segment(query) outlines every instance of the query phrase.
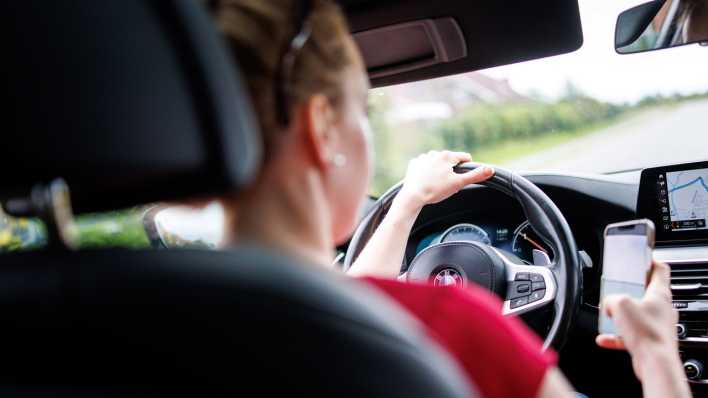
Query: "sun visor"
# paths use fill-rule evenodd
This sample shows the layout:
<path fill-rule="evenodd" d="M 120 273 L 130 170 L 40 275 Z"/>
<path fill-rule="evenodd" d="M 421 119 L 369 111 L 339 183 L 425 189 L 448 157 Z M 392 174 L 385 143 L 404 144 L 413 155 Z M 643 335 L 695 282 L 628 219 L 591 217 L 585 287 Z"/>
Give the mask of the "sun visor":
<path fill-rule="evenodd" d="M 377 78 L 415 70 L 442 63 L 446 63 L 463 58 L 467 55 L 467 49 L 464 38 L 457 22 L 452 18 L 438 18 L 421 20 L 359 32 L 353 35 L 356 42 L 361 49 L 371 78 Z M 380 51 L 383 43 L 388 47 L 389 51 Z"/>
<path fill-rule="evenodd" d="M 516 1 L 482 0 L 476 1 L 442 0 L 391 0 L 381 1 L 359 0 L 338 0 L 346 12 L 353 35 L 363 56 L 373 88 L 378 87 L 440 77 L 568 53 L 577 50 L 583 42 L 580 14 L 577 0 Z"/>

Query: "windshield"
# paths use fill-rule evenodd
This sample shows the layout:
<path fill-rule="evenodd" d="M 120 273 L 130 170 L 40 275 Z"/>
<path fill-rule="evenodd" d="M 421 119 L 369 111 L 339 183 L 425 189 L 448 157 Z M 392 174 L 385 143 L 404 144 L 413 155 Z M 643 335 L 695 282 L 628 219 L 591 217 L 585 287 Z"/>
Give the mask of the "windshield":
<path fill-rule="evenodd" d="M 630 7 L 641 4 L 643 0 L 579 0 L 584 36 L 583 48 L 573 53 L 470 73 L 371 90 L 371 123 L 375 130 L 376 168 L 372 194 L 379 195 L 403 177 L 408 160 L 419 153 L 434 149 L 447 149 L 471 152 L 475 160 L 499 165 L 518 171 L 540 170 L 549 171 L 607 173 L 641 168 L 655 165 L 704 160 L 708 157 L 708 131 L 705 127 L 708 115 L 708 48 L 692 45 L 666 50 L 619 56 L 613 48 L 616 16 Z"/>
<path fill-rule="evenodd" d="M 566 172 L 611 172 L 657 165 L 708 159 L 708 130 L 704 127 L 708 113 L 708 49 L 693 45 L 666 50 L 621 56 L 614 52 L 614 24 L 619 14 L 643 0 L 579 0 L 585 40 L 582 48 L 574 53 L 449 77 L 372 90 L 370 119 L 375 132 L 376 170 L 371 193 L 377 196 L 403 178 L 408 160 L 420 153 L 433 149 L 451 149 L 471 152 L 476 160 L 496 164 L 516 170 L 554 170 Z M 148 205 L 105 214 L 83 215 L 75 219 L 80 248 L 119 246 L 132 248 L 186 246 L 197 248 L 213 248 L 221 238 L 224 213 L 216 204 L 201 210 L 176 208 L 163 211 L 163 206 Z M 0 252 L 35 249 L 46 244 L 46 230 L 39 221 L 11 218 L 0 210 Z"/>

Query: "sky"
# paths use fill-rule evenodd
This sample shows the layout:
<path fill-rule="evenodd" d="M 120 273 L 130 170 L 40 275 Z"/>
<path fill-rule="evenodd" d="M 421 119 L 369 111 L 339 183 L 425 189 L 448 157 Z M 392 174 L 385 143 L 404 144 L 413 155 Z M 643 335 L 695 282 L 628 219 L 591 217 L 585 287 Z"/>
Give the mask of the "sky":
<path fill-rule="evenodd" d="M 640 0 L 579 0 L 584 37 L 584 45 L 574 53 L 484 70 L 482 73 L 498 78 L 507 78 L 514 89 L 525 94 L 538 93 L 548 98 L 556 98 L 562 95 L 567 81 L 571 81 L 585 93 L 602 100 L 620 103 L 637 101 L 645 96 L 659 93 L 668 95 L 676 93 L 687 94 L 708 91 L 708 47 L 693 45 L 639 54 L 619 55 L 614 50 L 614 27 L 617 17 L 623 11 L 646 1 Z"/>

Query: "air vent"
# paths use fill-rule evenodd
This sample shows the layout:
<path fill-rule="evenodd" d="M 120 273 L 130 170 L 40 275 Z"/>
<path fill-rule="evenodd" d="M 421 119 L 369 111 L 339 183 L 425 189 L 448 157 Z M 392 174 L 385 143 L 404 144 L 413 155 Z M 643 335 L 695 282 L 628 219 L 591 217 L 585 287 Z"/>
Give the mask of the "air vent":
<path fill-rule="evenodd" d="M 679 323 L 685 326 L 686 333 L 685 337 L 704 337 L 708 336 L 708 320 L 705 312 L 691 311 L 679 311 Z"/>
<path fill-rule="evenodd" d="M 687 263 L 671 264 L 671 286 L 674 301 L 694 301 L 703 300 L 708 301 L 708 263 L 703 262 L 701 263 Z"/>

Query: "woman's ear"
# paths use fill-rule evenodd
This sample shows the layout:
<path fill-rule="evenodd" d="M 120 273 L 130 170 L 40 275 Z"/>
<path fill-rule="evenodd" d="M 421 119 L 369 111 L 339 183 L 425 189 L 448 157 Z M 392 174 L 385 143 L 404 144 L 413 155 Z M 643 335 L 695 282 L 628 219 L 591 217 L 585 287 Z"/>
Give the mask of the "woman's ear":
<path fill-rule="evenodd" d="M 335 158 L 336 148 L 335 113 L 331 103 L 326 96 L 319 94 L 311 97 L 302 105 L 302 116 L 301 124 L 303 136 L 306 145 L 316 165 L 323 170 L 329 168 Z"/>

